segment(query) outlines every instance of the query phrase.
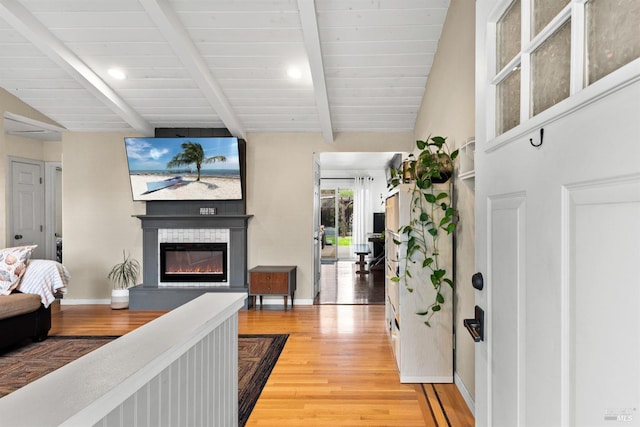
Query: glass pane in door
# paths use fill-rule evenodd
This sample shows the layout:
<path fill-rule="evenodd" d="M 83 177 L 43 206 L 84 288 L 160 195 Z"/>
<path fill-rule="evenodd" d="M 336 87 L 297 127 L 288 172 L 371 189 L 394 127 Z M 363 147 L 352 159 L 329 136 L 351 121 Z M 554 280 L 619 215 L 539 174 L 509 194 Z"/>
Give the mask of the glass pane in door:
<path fill-rule="evenodd" d="M 531 54 L 532 73 L 531 88 L 532 115 L 536 115 L 568 97 L 570 89 L 571 35 L 571 21 L 568 21 L 560 28 Z"/>
<path fill-rule="evenodd" d="M 354 209 L 354 192 L 353 187 L 349 189 L 338 189 L 337 199 L 338 217 L 338 251 L 337 255 L 339 259 L 352 259 L 354 256 L 352 249 L 353 213 Z"/>
<path fill-rule="evenodd" d="M 320 220 L 321 236 L 321 260 L 326 261 L 332 261 L 337 259 L 337 245 L 338 241 L 337 237 L 336 216 L 336 189 L 321 189 L 321 216 Z"/>
<path fill-rule="evenodd" d="M 587 85 L 596 81 L 626 64 L 640 57 L 640 38 L 638 30 L 638 22 L 640 22 L 640 0 L 591 0 L 586 4 L 587 50 Z"/>
<path fill-rule="evenodd" d="M 521 7 L 520 0 L 515 0 L 509 7 L 497 23 L 497 65 L 498 71 L 505 67 L 509 62 L 519 54 L 521 47 Z"/>

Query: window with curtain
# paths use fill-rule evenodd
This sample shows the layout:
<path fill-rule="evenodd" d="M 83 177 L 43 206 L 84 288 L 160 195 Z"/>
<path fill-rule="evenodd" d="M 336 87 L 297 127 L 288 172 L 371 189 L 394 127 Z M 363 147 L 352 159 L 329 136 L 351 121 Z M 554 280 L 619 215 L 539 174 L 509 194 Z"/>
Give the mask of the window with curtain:
<path fill-rule="evenodd" d="M 356 177 L 354 180 L 354 202 L 353 225 L 353 244 L 364 244 L 368 243 L 367 237 L 367 233 L 372 230 L 373 214 L 371 188 L 372 178 L 368 177 Z"/>

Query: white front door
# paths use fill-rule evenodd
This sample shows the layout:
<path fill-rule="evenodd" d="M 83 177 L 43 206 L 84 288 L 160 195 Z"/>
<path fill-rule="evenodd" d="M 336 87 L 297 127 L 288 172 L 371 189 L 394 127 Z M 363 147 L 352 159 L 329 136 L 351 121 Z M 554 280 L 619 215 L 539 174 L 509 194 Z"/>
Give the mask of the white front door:
<path fill-rule="evenodd" d="M 485 312 L 485 338 L 476 348 L 476 425 L 493 427 L 534 426 L 640 426 L 640 196 L 640 60 L 636 60 L 590 85 L 577 85 L 575 76 L 581 76 L 582 67 L 572 71 L 571 94 L 542 112 L 528 111 L 536 98 L 526 92 L 532 85 L 535 47 L 524 46 L 518 61 L 507 61 L 505 74 L 518 73 L 518 99 L 521 109 L 516 125 L 502 132 L 496 130 L 501 124 L 498 112 L 502 106 L 499 71 L 494 71 L 496 22 L 509 2 L 496 0 L 477 1 L 476 211 L 476 264 L 484 279 L 484 288 L 476 292 L 476 302 Z M 577 43 L 585 1 L 570 1 L 550 27 L 571 15 L 572 43 Z M 522 8 L 524 23 L 529 13 Z"/>
<path fill-rule="evenodd" d="M 10 163 L 11 175 L 11 222 L 9 242 L 11 246 L 38 245 L 32 254 L 32 258 L 45 258 L 44 209 L 43 163 L 12 159 Z"/>

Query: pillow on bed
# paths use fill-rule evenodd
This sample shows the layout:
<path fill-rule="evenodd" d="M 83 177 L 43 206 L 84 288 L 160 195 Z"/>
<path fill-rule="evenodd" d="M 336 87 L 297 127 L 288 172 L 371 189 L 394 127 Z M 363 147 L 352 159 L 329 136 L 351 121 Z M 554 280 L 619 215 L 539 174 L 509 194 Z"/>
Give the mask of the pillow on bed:
<path fill-rule="evenodd" d="M 10 294 L 12 290 L 16 288 L 26 268 L 26 264 L 30 257 L 32 252 L 38 245 L 31 245 L 29 246 L 24 246 L 1 249 L 0 252 L 0 295 L 6 295 Z"/>

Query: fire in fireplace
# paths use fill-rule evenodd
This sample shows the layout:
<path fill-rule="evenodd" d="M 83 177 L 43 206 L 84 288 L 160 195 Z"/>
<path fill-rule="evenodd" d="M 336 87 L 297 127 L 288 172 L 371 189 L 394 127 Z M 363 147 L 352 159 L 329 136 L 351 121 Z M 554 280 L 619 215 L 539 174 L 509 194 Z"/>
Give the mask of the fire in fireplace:
<path fill-rule="evenodd" d="M 160 243 L 160 276 L 161 282 L 227 282 L 227 243 Z"/>

